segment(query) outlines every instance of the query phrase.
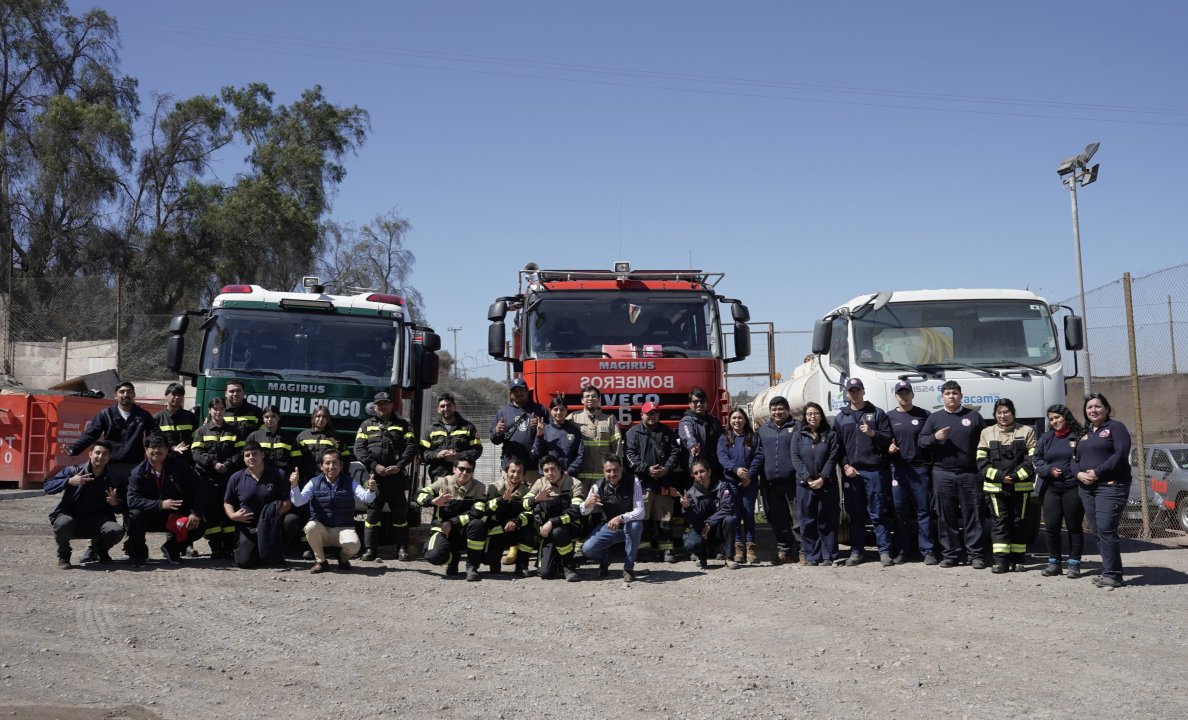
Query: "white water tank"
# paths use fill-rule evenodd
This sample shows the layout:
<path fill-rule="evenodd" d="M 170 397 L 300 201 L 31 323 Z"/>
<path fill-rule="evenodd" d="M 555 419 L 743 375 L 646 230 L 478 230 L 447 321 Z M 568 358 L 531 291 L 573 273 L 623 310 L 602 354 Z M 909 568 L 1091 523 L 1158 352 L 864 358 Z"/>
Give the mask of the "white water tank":
<path fill-rule="evenodd" d="M 814 401 L 826 407 L 825 399 L 815 396 L 823 385 L 819 360 L 815 357 L 794 369 L 790 378 L 761 392 L 753 399 L 748 408 L 752 426 L 757 428 L 770 418 L 769 407 L 770 400 L 778 395 L 787 398 L 792 418 L 800 418 L 807 402 Z"/>

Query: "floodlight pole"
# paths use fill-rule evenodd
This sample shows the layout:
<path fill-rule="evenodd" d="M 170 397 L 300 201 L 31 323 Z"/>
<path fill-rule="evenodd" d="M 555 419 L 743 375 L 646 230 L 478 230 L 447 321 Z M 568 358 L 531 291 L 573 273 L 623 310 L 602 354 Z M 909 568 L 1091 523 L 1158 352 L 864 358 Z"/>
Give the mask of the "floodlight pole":
<path fill-rule="evenodd" d="M 1081 173 L 1074 172 L 1066 176 L 1065 183 L 1069 186 L 1071 197 L 1071 206 L 1073 226 L 1075 259 L 1076 266 L 1080 309 L 1083 325 L 1083 335 L 1084 393 L 1087 397 L 1091 392 L 1091 380 L 1092 376 L 1088 332 L 1088 324 L 1083 276 L 1077 193 L 1076 189 L 1078 177 Z"/>

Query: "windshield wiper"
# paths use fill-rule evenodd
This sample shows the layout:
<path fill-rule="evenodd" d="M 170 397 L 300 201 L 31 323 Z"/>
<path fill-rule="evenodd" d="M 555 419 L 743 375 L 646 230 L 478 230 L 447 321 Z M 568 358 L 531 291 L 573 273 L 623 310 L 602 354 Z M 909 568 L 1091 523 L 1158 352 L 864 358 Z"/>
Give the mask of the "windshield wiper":
<path fill-rule="evenodd" d="M 984 373 L 993 377 L 1001 377 L 1000 373 L 987 367 L 956 361 L 947 361 L 936 363 L 926 363 L 924 367 L 943 369 L 961 369 Z"/>
<path fill-rule="evenodd" d="M 604 351 L 594 350 L 584 350 L 580 351 L 542 351 L 560 357 L 584 358 L 587 357 L 600 357 L 611 358 L 612 356 Z"/>
<path fill-rule="evenodd" d="M 978 362 L 978 367 L 1024 367 L 1039 374 L 1044 375 L 1049 374 L 1042 367 L 1035 365 L 1029 365 L 1024 362 L 1020 362 L 1017 360 L 999 360 L 992 362 Z"/>

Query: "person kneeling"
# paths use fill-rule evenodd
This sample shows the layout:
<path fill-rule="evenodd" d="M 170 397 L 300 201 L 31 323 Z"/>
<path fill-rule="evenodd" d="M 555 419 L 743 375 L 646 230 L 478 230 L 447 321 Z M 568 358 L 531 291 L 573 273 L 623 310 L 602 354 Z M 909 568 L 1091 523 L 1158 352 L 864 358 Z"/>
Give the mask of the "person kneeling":
<path fill-rule="evenodd" d="M 372 502 L 376 494 L 376 484 L 373 477 L 365 490 L 356 480 L 342 477 L 342 460 L 338 449 L 328 449 L 323 452 L 319 465 L 323 473 L 315 476 L 302 489 L 299 485 L 299 474 L 290 475 L 290 500 L 294 506 L 310 505 L 310 520 L 304 528 L 315 562 L 310 571 L 314 574 L 325 572 L 329 567 L 325 552 L 325 547 L 336 547 L 340 549 L 338 561 L 339 569 L 345 571 L 350 569 L 350 559 L 359 552 L 360 542 L 354 522 L 356 500 L 364 504 Z"/>
<path fill-rule="evenodd" d="M 734 501 L 736 492 L 730 483 L 717 481 L 712 476 L 709 463 L 703 459 L 698 458 L 692 461 L 690 470 L 695 484 L 680 498 L 687 527 L 684 539 L 685 550 L 690 553 L 703 570 L 708 566 L 707 557 L 713 544 L 720 544 L 722 553 L 727 557 L 726 567 L 736 570 L 739 566 L 730 553 L 737 523 Z"/>
<path fill-rule="evenodd" d="M 147 560 L 146 533 L 150 531 L 167 531 L 167 540 L 160 548 L 166 563 L 178 565 L 183 544 L 189 538 L 201 537 L 206 523 L 202 514 L 207 506 L 207 484 L 177 455 L 171 455 L 168 441 L 163 434 L 155 433 L 146 439 L 145 460 L 133 468 L 129 480 L 127 500 L 127 551 L 133 567 L 143 567 Z"/>
<path fill-rule="evenodd" d="M 599 577 L 606 576 L 609 568 L 609 549 L 620 543 L 625 544 L 625 554 L 623 580 L 630 583 L 635 579 L 634 566 L 643 529 L 644 506 L 642 485 L 637 478 L 629 483 L 622 481 L 623 463 L 619 456 L 610 455 L 605 458 L 603 465 L 604 478 L 593 485 L 580 510 L 583 515 L 589 515 L 601 507 L 603 514 L 608 520 L 599 526 L 582 545 L 583 555 L 599 563 Z"/>
<path fill-rule="evenodd" d="M 265 464 L 262 446 L 257 441 L 248 440 L 243 449 L 243 459 L 246 467 L 230 476 L 224 498 L 224 510 L 228 518 L 235 522 L 238 538 L 234 556 L 237 567 L 247 568 L 259 565 L 282 567 L 286 565 L 283 554 L 284 540 L 284 527 L 291 504 L 289 497 L 292 477 L 287 482 L 280 468 Z M 299 472 L 294 468 L 293 473 L 299 480 Z"/>
<path fill-rule="evenodd" d="M 457 576 L 459 558 L 465 548 L 466 554 L 466 581 L 480 581 L 479 569 L 486 545 L 487 528 L 484 518 L 487 512 L 487 488 L 485 484 L 474 479 L 475 461 L 465 457 L 455 459 L 452 475 L 440 478 L 418 492 L 417 503 L 423 507 L 434 507 L 434 525 L 426 549 L 426 559 L 433 565 L 446 565 L 445 577 Z"/>
<path fill-rule="evenodd" d="M 559 568 L 563 573 L 566 581 L 573 582 L 580 580 L 576 571 L 575 540 L 581 528 L 580 498 L 574 496 L 575 484 L 573 478 L 563 473 L 558 460 L 547 454 L 539 463 L 541 476 L 533 485 L 524 501 L 524 508 L 531 512 L 541 540 L 539 562 L 541 579 L 556 579 Z"/>
<path fill-rule="evenodd" d="M 61 570 L 70 568 L 70 539 L 90 539 L 95 554 L 101 563 L 110 563 L 109 550 L 123 538 L 124 530 L 116 520 L 114 514 L 120 504 L 115 487 L 110 483 L 107 468 L 111 453 L 110 443 L 100 439 L 91 446 L 88 463 L 65 468 L 44 483 L 43 490 L 46 495 L 63 492 L 63 498 L 49 515 L 57 544 L 58 566 Z"/>

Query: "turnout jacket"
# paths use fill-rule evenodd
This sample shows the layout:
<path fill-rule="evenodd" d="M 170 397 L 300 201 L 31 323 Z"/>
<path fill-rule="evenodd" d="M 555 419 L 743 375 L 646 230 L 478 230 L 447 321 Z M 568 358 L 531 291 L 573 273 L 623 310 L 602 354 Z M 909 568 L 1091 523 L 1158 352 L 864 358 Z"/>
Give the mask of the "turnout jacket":
<path fill-rule="evenodd" d="M 378 465 L 401 467 L 401 474 L 408 475 L 409 469 L 417 454 L 418 447 L 416 439 L 409 421 L 394 413 L 387 420 L 374 417 L 364 420 L 357 432 L 354 447 L 354 455 L 364 465 L 368 472 L 374 472 Z"/>
<path fill-rule="evenodd" d="M 488 490 L 486 484 L 474 479 L 463 485 L 458 484 L 452 475 L 440 478 L 420 490 L 416 499 L 417 504 L 423 507 L 430 507 L 434 509 L 433 522 L 436 527 L 447 522 L 464 526 L 473 520 L 481 520 L 486 516 Z M 442 507 L 433 506 L 432 499 L 444 494 L 449 494 L 454 498 Z"/>
<path fill-rule="evenodd" d="M 196 468 L 209 478 L 217 478 L 221 475 L 214 469 L 217 463 L 227 464 L 227 471 L 220 476 L 225 478 L 243 467 L 242 450 L 245 440 L 236 434 L 235 428 L 228 424 L 215 425 L 209 420 L 197 429 L 191 444 L 191 450 Z"/>
<path fill-rule="evenodd" d="M 184 442 L 188 445 L 200 424 L 197 415 L 189 410 L 182 408 L 172 412 L 165 408 L 152 417 L 157 428 L 164 436 L 169 444 L 170 454 L 179 456 L 188 463 L 193 463 L 192 452 L 188 449 L 182 453 L 176 453 L 172 447 Z"/>
<path fill-rule="evenodd" d="M 623 435 L 616 419 L 612 416 L 600 410 L 591 414 L 583 408 L 570 414 L 567 419 L 579 428 L 584 441 L 584 453 L 582 465 L 575 476 L 584 486 L 589 487 L 603 478 L 603 463 L 606 457 L 612 455 L 623 457 Z"/>
<path fill-rule="evenodd" d="M 523 508 L 531 513 L 537 525 L 542 526 L 547 522 L 553 522 L 554 526 L 578 522 L 581 518 L 580 507 L 583 499 L 575 493 L 577 486 L 573 478 L 564 474 L 556 485 L 552 485 L 542 476 L 535 481 L 524 497 Z M 550 487 L 550 497 L 542 502 L 537 502 L 536 497 L 546 487 Z"/>
<path fill-rule="evenodd" d="M 261 445 L 266 463 L 282 471 L 287 482 L 288 476 L 300 462 L 302 453 L 299 445 L 294 437 L 289 433 L 278 428 L 275 433 L 270 431 L 266 428 L 262 428 L 250 434 L 245 441 L 250 440 L 257 442 Z"/>
<path fill-rule="evenodd" d="M 62 497 L 48 516 L 52 523 L 61 513 L 76 519 L 89 516 L 100 516 L 114 521 L 114 513 L 121 510 L 121 506 L 113 506 L 107 502 L 106 492 L 115 487 L 110 482 L 106 471 L 83 485 L 76 487 L 70 485 L 68 481 L 75 475 L 92 470 L 89 462 L 65 467 L 44 483 L 42 488 L 45 495 L 62 493 Z"/>
<path fill-rule="evenodd" d="M 1015 423 L 1009 428 L 1003 428 L 996 423 L 984 429 L 981 434 L 976 456 L 979 473 L 983 479 L 983 491 L 990 493 L 1013 492 L 1031 492 L 1034 488 L 1035 471 L 1033 462 L 1036 451 L 1036 437 L 1032 427 Z M 1014 475 L 1015 483 L 1008 483 L 1003 480 L 1009 475 Z"/>
<path fill-rule="evenodd" d="M 664 487 L 673 487 L 678 483 L 673 477 L 679 463 L 680 449 L 677 437 L 673 430 L 660 423 L 651 429 L 642 421 L 628 430 L 625 441 L 625 448 L 628 468 L 640 481 L 645 490 L 657 491 Z M 660 479 L 653 479 L 647 470 L 653 465 L 659 465 L 668 469 L 669 474 Z"/>
<path fill-rule="evenodd" d="M 261 427 L 263 423 L 263 412 L 261 408 L 246 400 L 239 407 L 232 408 L 229 403 L 225 405 L 224 422 L 232 427 L 241 440 L 245 439 L 250 434 Z"/>
<path fill-rule="evenodd" d="M 504 527 L 508 522 L 515 522 L 517 530 L 529 524 L 531 519 L 530 515 L 524 507 L 524 497 L 528 489 L 528 484 L 523 482 L 513 491 L 511 499 L 505 500 L 503 496 L 507 488 L 507 480 L 501 479 L 494 483 L 489 485 L 486 504 L 489 523 L 489 534 L 499 534 L 505 532 Z"/>
<path fill-rule="evenodd" d="M 67 449 L 67 454 L 73 456 L 79 454 L 102 436 L 112 445 L 110 462 L 121 463 L 137 463 L 144 460 L 143 438 L 157 427 L 151 415 L 138 405 L 134 404 L 126 421 L 116 406 L 110 406 L 96 414 L 80 437 Z"/>
<path fill-rule="evenodd" d="M 454 423 L 448 426 L 440 417 L 430 427 L 421 441 L 421 458 L 426 463 L 429 476 L 434 479 L 452 474 L 453 460 L 448 458 L 441 458 L 441 451 L 450 450 L 457 452 L 456 459 L 467 459 L 476 464 L 483 451 L 482 443 L 477 434 L 477 428 L 460 414 L 455 414 Z"/>
<path fill-rule="evenodd" d="M 166 456 L 160 477 L 156 476 L 148 459 L 133 468 L 129 480 L 127 505 L 129 509 L 150 512 L 162 512 L 161 500 L 182 499 L 182 507 L 177 512 L 183 515 L 192 514 L 204 518 L 207 506 L 207 483 L 200 478 L 193 468 L 176 456 Z"/>
<path fill-rule="evenodd" d="M 340 453 L 344 466 L 348 465 L 352 454 L 350 448 L 332 427 L 327 426 L 326 430 L 320 431 L 311 429 L 303 430 L 297 437 L 297 443 L 301 450 L 299 464 L 303 481 L 307 481 L 313 477 L 323 473 L 319 465 L 322 452 L 328 449 L 337 449 Z"/>

